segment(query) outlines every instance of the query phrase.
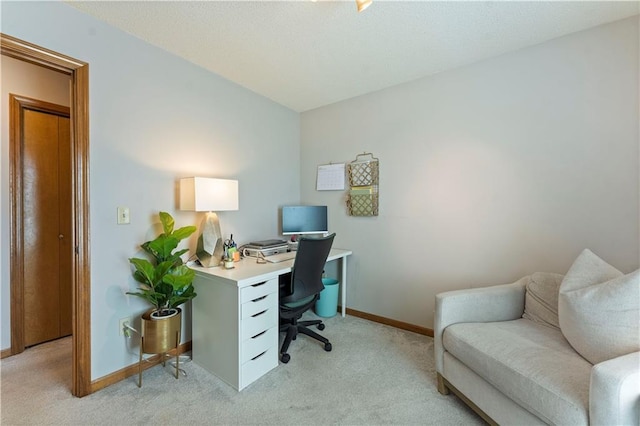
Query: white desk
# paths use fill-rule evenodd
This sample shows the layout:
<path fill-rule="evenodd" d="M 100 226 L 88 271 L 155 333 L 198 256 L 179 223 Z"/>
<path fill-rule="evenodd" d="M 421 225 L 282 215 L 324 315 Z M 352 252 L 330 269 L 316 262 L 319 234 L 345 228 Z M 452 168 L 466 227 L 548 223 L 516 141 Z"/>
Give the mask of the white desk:
<path fill-rule="evenodd" d="M 234 269 L 191 267 L 197 272 L 193 283 L 198 296 L 192 300 L 193 311 L 192 344 L 193 361 L 225 381 L 237 389 L 241 390 L 273 368 L 278 365 L 279 354 L 278 339 L 278 277 L 291 271 L 294 260 L 272 263 L 258 264 L 255 258 L 248 257 L 234 264 Z M 332 249 L 326 261 L 341 260 L 341 281 L 342 317 L 346 312 L 347 257 L 353 253 L 349 250 Z"/>

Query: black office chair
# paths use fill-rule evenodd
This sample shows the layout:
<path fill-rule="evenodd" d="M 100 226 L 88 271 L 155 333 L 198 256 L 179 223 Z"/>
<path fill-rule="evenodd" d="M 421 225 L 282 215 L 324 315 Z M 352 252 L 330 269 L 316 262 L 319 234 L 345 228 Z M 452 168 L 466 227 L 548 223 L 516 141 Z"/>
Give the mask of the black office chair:
<path fill-rule="evenodd" d="M 324 351 L 331 351 L 331 344 L 327 339 L 307 327 L 315 324 L 320 331 L 325 327 L 321 320 L 299 321 L 303 314 L 314 305 L 324 287 L 322 280 L 323 271 L 335 234 L 320 238 L 300 238 L 294 264 L 291 273 L 280 276 L 280 297 L 279 301 L 280 321 L 280 332 L 286 332 L 286 336 L 280 351 L 282 363 L 286 363 L 291 359 L 287 351 L 291 341 L 296 339 L 298 333 L 302 333 L 324 343 Z"/>

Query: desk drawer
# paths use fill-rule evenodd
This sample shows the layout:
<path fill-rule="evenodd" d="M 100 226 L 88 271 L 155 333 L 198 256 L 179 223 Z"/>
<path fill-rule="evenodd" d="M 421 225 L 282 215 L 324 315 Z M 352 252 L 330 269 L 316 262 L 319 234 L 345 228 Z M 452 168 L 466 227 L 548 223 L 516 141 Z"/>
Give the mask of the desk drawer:
<path fill-rule="evenodd" d="M 268 349 L 278 348 L 278 327 L 274 326 L 265 331 L 247 339 L 242 342 L 242 348 L 241 363 L 243 364 L 249 361 Z"/>
<path fill-rule="evenodd" d="M 240 293 L 241 295 L 240 299 L 240 303 L 242 304 L 247 302 L 261 297 L 271 293 L 277 292 L 278 288 L 278 278 L 248 286 L 241 289 Z"/>
<path fill-rule="evenodd" d="M 254 358 L 243 364 L 241 368 L 241 389 L 245 387 L 278 365 L 278 354 L 277 345 L 261 353 Z"/>
<path fill-rule="evenodd" d="M 241 320 L 241 342 L 256 335 L 278 324 L 278 308 L 272 307 L 259 312 L 247 318 Z"/>
<path fill-rule="evenodd" d="M 271 293 L 242 304 L 241 307 L 241 317 L 243 320 L 252 316 L 258 313 L 268 309 L 278 309 L 278 297 L 277 293 Z"/>

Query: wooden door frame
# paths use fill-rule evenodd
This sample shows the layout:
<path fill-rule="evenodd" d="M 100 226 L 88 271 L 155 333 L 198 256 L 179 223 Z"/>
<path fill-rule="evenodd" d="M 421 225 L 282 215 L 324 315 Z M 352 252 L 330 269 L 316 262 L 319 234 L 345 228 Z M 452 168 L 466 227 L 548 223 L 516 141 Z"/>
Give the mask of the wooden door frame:
<path fill-rule="evenodd" d="M 10 168 L 10 190 L 13 195 L 10 202 L 11 216 L 13 220 L 10 226 L 11 230 L 11 273 L 10 287 L 11 315 L 11 341 L 10 354 L 14 355 L 23 352 L 25 348 L 25 317 L 26 313 L 24 273 L 25 269 L 24 234 L 18 230 L 23 229 L 24 217 L 23 207 L 24 203 L 23 166 L 24 162 L 22 141 L 24 137 L 23 123 L 25 110 L 65 117 L 70 119 L 70 108 L 31 98 L 9 93 L 9 117 L 10 144 L 9 148 Z"/>
<path fill-rule="evenodd" d="M 70 106 L 72 166 L 72 239 L 75 251 L 72 262 L 72 394 L 81 397 L 91 393 L 91 351 L 90 282 L 89 211 L 89 119 L 88 84 L 89 64 L 4 34 L 0 32 L 0 54 L 57 71 L 70 76 L 71 86 Z M 21 243 L 17 231 L 21 225 L 16 214 L 21 194 L 16 193 L 15 180 L 17 166 L 15 152 L 10 152 L 10 225 L 11 229 L 10 242 L 10 280 L 12 290 L 16 280 L 23 280 L 21 261 L 18 257 L 22 250 Z M 12 291 L 11 300 L 11 322 L 22 320 L 23 310 L 23 296 Z M 11 354 L 15 353 L 14 342 L 18 344 L 21 337 L 11 334 Z M 10 141 L 15 136 L 10 133 Z M 11 141 L 10 147 L 15 144 Z"/>

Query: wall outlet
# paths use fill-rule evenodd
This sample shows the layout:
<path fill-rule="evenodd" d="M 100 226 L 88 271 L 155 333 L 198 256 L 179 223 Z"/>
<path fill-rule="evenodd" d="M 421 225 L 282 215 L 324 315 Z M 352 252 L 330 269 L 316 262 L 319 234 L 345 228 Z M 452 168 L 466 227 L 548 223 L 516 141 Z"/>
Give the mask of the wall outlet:
<path fill-rule="evenodd" d="M 119 320 L 119 335 L 122 336 L 130 337 L 131 331 L 125 328 L 125 324 L 130 325 L 128 326 L 133 327 L 133 319 L 130 317 L 126 317 L 128 318 L 123 318 Z"/>

